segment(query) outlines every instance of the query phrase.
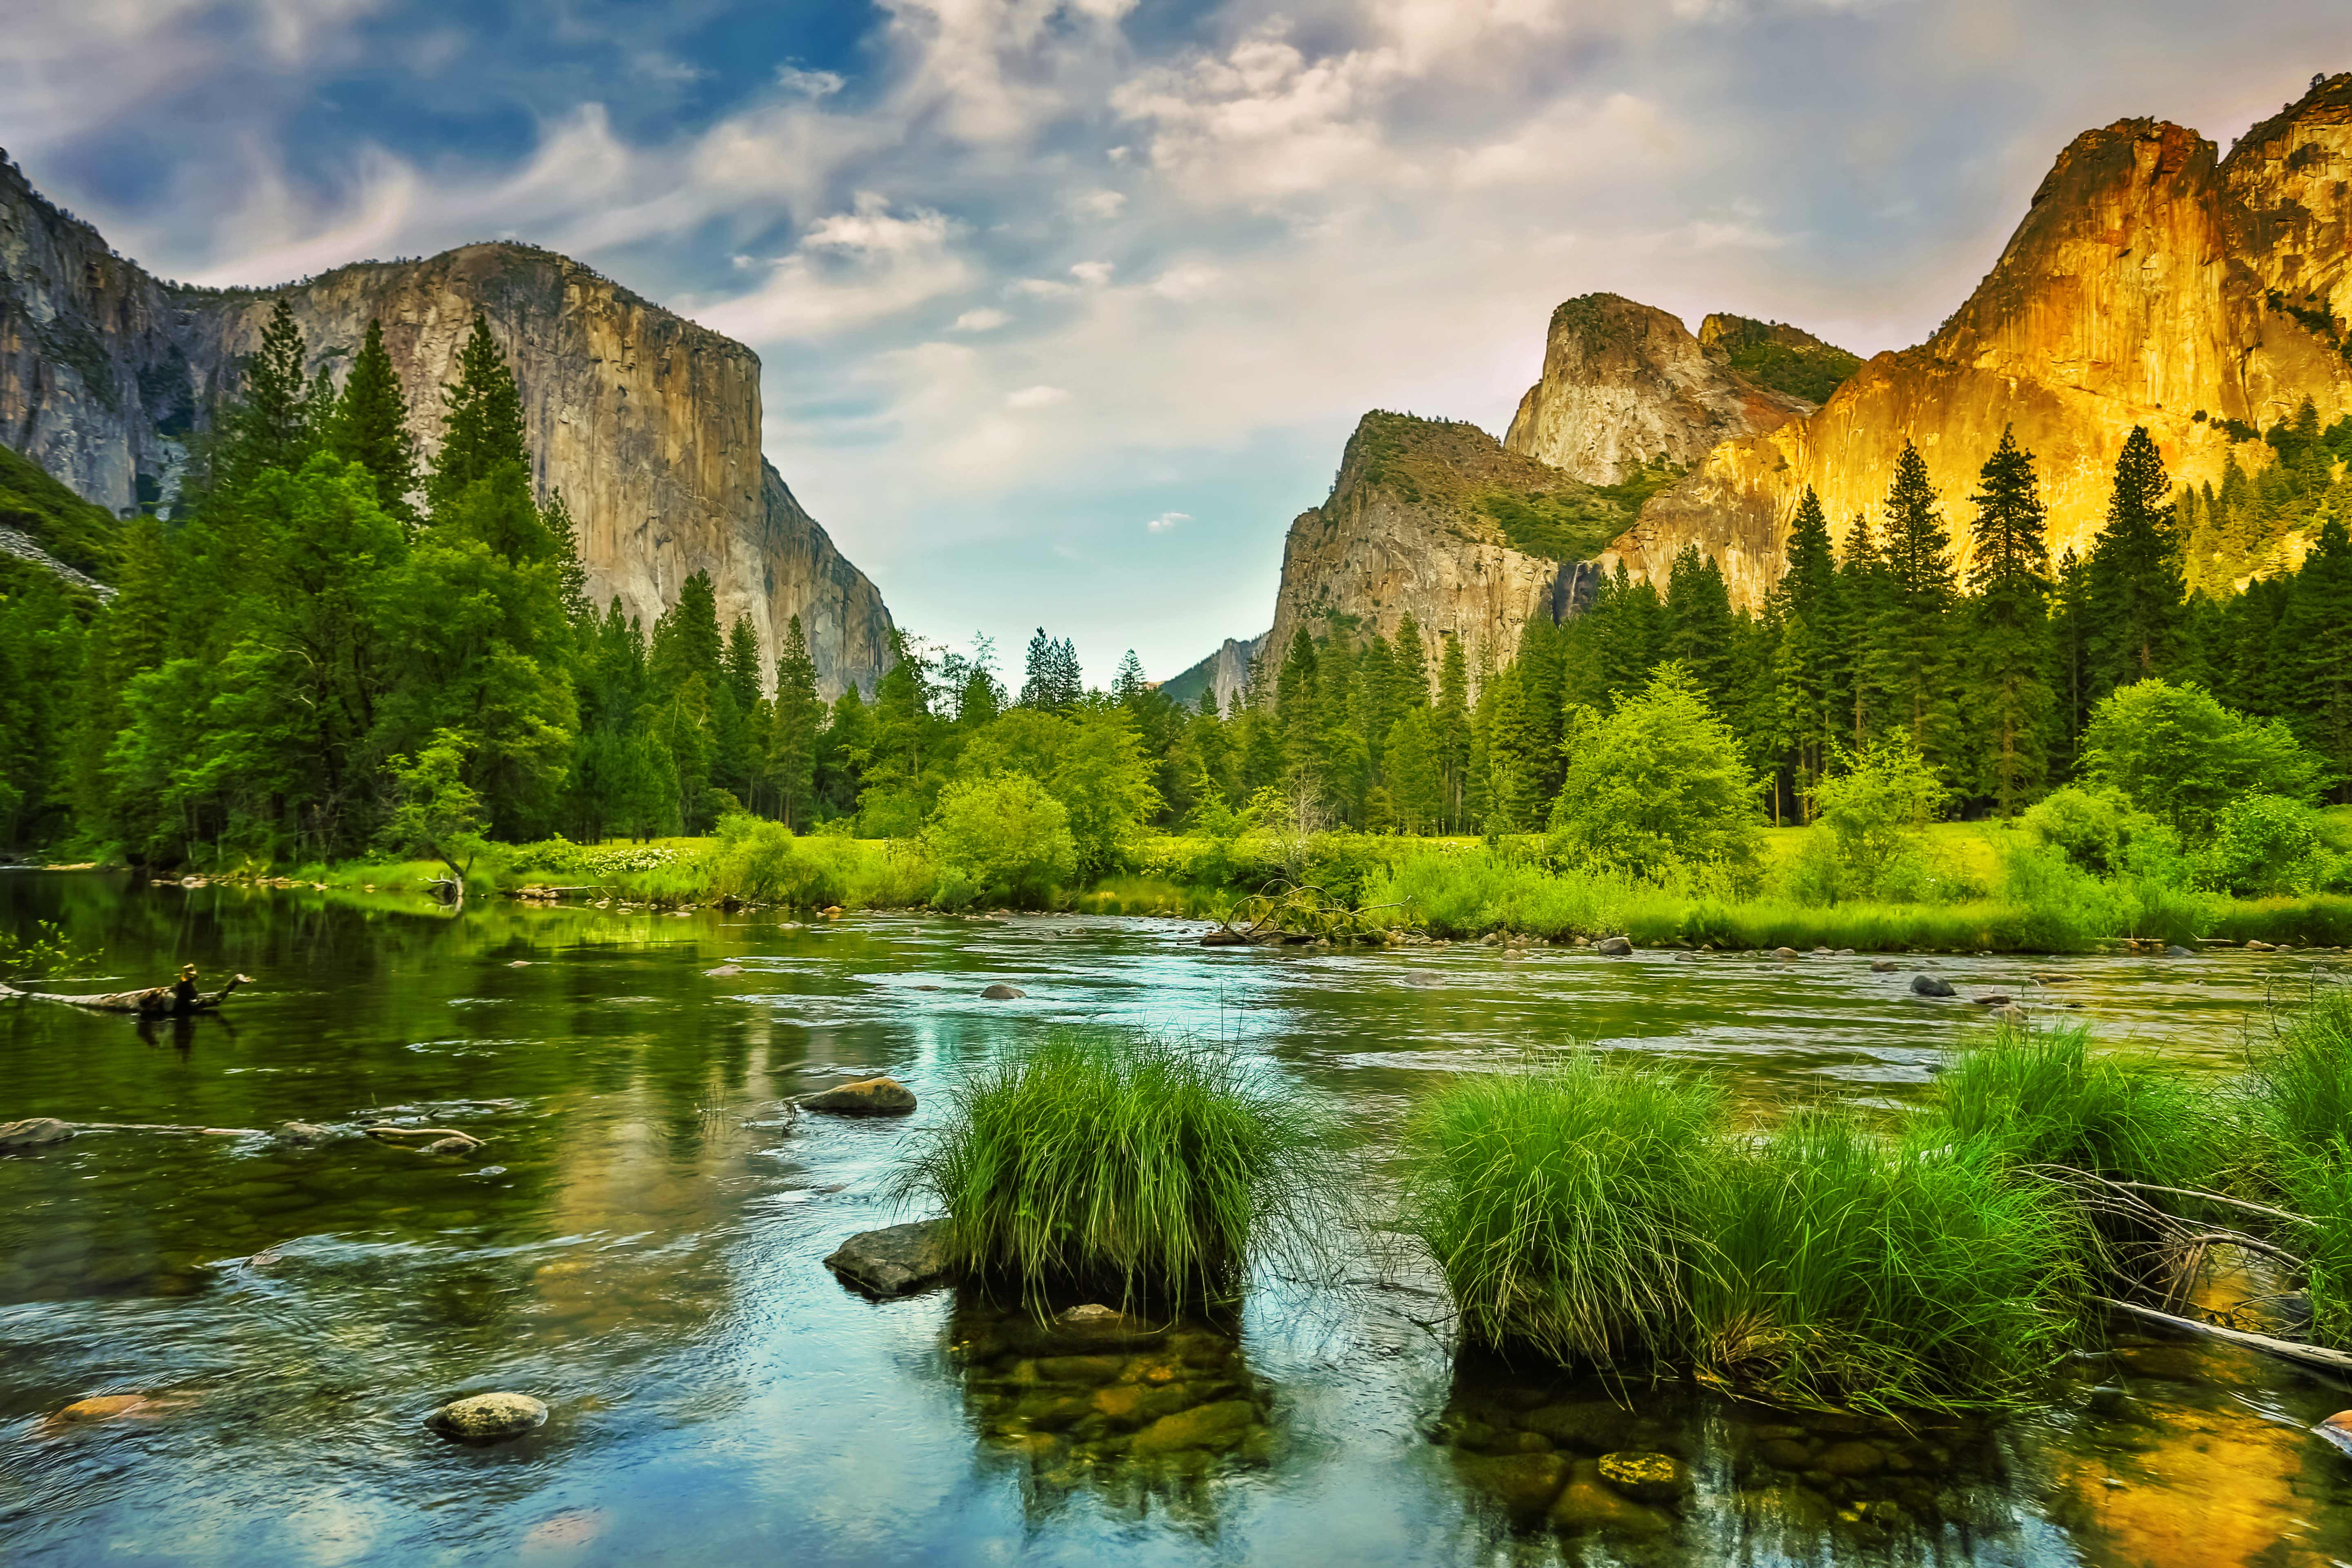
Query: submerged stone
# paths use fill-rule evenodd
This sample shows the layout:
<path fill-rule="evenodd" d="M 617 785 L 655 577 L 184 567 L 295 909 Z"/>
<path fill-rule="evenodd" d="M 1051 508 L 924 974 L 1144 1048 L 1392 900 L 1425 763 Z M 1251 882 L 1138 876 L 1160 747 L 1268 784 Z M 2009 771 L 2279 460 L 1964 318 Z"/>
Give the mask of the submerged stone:
<path fill-rule="evenodd" d="M 1623 1432 L 1628 1414 L 1606 1400 L 1547 1405 L 1528 1412 L 1519 1422 L 1525 1429 L 1541 1434 L 1556 1443 L 1571 1445 L 1599 1452 L 1615 1447 Z"/>
<path fill-rule="evenodd" d="M 997 1000 L 1008 1000 L 1024 999 L 1027 996 L 1025 992 L 1008 984 L 993 984 L 983 989 L 981 994 L 983 999 Z"/>
<path fill-rule="evenodd" d="M 1895 972 L 1900 966 L 1895 960 L 1885 958 L 1875 958 L 1871 961 L 1870 968 L 1875 973 L 1885 973 Z"/>
<path fill-rule="evenodd" d="M 1654 1503 L 1670 1502 L 1685 1489 L 1689 1478 L 1681 1463 L 1671 1456 L 1657 1452 L 1621 1451 L 1602 1455 L 1597 1462 L 1600 1478 L 1617 1492 L 1639 1501 Z"/>
<path fill-rule="evenodd" d="M 948 1223 L 931 1219 L 854 1235 L 823 1262 L 847 1284 L 877 1298 L 893 1298 L 919 1293 L 951 1282 L 954 1273 L 948 1249 Z"/>
<path fill-rule="evenodd" d="M 74 1130 L 64 1121 L 52 1118 L 29 1118 L 0 1123 L 0 1150 L 10 1150 L 39 1146 L 68 1140 L 74 1136 Z"/>
<path fill-rule="evenodd" d="M 835 1114 L 860 1116 L 895 1116 L 911 1113 L 919 1104 L 913 1092 L 887 1076 L 841 1084 L 804 1098 L 800 1103 L 807 1110 Z"/>
<path fill-rule="evenodd" d="M 281 1144 L 293 1147 L 314 1147 L 329 1142 L 335 1136 L 331 1130 L 323 1126 L 295 1121 L 288 1121 L 279 1125 L 272 1134 L 273 1140 Z"/>
<path fill-rule="evenodd" d="M 1885 1466 L 1885 1454 L 1875 1444 L 1853 1440 L 1832 1445 L 1823 1450 L 1816 1461 L 1817 1468 L 1832 1476 L 1850 1478 L 1874 1474 Z"/>
<path fill-rule="evenodd" d="M 1575 1462 L 1567 1483 L 1549 1511 L 1554 1524 L 1571 1530 L 1596 1531 L 1626 1535 L 1656 1535 L 1672 1530 L 1672 1519 L 1658 1509 L 1621 1496 L 1601 1481 L 1598 1460 L 1585 1459 Z"/>
<path fill-rule="evenodd" d="M 1554 1452 L 1502 1456 L 1458 1454 L 1454 1461 L 1456 1473 L 1466 1486 L 1489 1497 L 1512 1514 L 1526 1516 L 1540 1513 L 1551 1504 L 1565 1484 L 1570 1467 L 1567 1459 Z"/>
<path fill-rule="evenodd" d="M 110 1419 L 142 1411 L 150 1403 L 148 1395 L 134 1394 L 92 1396 L 73 1402 L 57 1412 L 51 1419 L 58 1425 L 78 1425 Z"/>
<path fill-rule="evenodd" d="M 1197 1449 L 1227 1449 L 1238 1445 L 1255 1423 L 1255 1408 L 1248 1400 L 1234 1399 L 1205 1405 L 1162 1417 L 1136 1434 L 1130 1451 L 1137 1453 L 1168 1453 Z"/>
<path fill-rule="evenodd" d="M 463 1442 L 495 1442 L 521 1436 L 544 1423 L 550 1414 L 545 1404 L 532 1396 L 507 1392 L 498 1392 L 466 1397 L 444 1406 L 428 1417 L 428 1425 L 444 1436 Z"/>

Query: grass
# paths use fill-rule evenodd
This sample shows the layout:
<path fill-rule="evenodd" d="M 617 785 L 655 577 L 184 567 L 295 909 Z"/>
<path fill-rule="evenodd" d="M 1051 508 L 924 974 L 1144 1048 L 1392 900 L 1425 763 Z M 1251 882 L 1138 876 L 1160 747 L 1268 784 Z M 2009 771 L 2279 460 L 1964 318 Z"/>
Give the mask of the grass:
<path fill-rule="evenodd" d="M 1720 1090 L 1665 1066 L 1576 1052 L 1559 1065 L 1467 1079 L 1433 1094 L 1415 1121 L 1407 1151 L 1409 1222 L 1445 1275 L 1465 1342 L 1580 1365 L 1683 1367 L 1711 1382 L 1790 1405 L 1875 1408 L 2003 1406 L 2022 1403 L 2075 1320 L 2075 1223 L 2054 1191 L 2014 1178 L 1987 1150 L 1885 1138 L 1849 1117 L 1801 1112 L 1766 1138 L 1735 1133 Z"/>
<path fill-rule="evenodd" d="M 2352 987 L 2337 986 L 2315 993 L 2308 1005 L 2252 1050 L 2244 1084 L 2244 1142 L 2252 1164 L 2250 1184 L 2314 1222 L 2279 1237 L 2303 1252 L 2308 1262 L 2305 1282 L 2311 1303 L 2313 1338 L 2334 1345 L 2352 1344 L 2352 1145 L 2346 1141 L 2352 1133 Z"/>
<path fill-rule="evenodd" d="M 1127 1307 L 1149 1303 L 1181 1310 L 1233 1297 L 1254 1259 L 1272 1254 L 1306 1264 L 1324 1243 L 1335 1197 L 1319 1121 L 1223 1047 L 1101 1029 L 1055 1031 L 1026 1052 L 982 1068 L 956 1089 L 944 1125 L 898 1173 L 897 1195 L 934 1201 L 950 1221 L 952 1254 L 967 1275 L 1013 1287 L 1035 1309 L 1058 1291 L 1101 1291 Z"/>
<path fill-rule="evenodd" d="M 1719 1089 L 1665 1068 L 1579 1051 L 1556 1066 L 1467 1079 L 1431 1098 L 1411 1131 L 1411 1226 L 1444 1273 L 1468 1340 L 1503 1348 L 1524 1346 L 1554 1360 L 1612 1365 L 1625 1358 L 1646 1359 L 1676 1339 L 1689 1310 L 1688 1264 L 1701 1165 L 1718 1144 L 1727 1105 Z"/>

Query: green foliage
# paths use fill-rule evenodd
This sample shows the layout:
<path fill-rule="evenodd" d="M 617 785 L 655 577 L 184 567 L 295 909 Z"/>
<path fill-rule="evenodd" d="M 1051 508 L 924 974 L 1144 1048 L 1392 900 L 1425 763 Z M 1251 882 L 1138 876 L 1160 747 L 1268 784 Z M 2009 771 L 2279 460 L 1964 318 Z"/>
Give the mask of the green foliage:
<path fill-rule="evenodd" d="M 1079 858 L 1067 809 L 1032 776 L 1019 772 L 998 772 L 950 784 L 941 794 L 938 806 L 922 830 L 923 842 L 940 868 L 940 881 L 936 899 L 943 907 L 957 908 L 977 901 L 1031 906 L 1044 902 L 1073 874 Z"/>
<path fill-rule="evenodd" d="M 1572 718 L 1568 743 L 1570 760 L 1553 826 L 1565 853 L 1646 873 L 1684 862 L 1743 866 L 1753 855 L 1753 786 L 1730 729 L 1706 701 L 1681 666 L 1663 666 L 1642 693 L 1606 717 L 1584 710 Z"/>
<path fill-rule="evenodd" d="M 2235 799 L 2254 792 L 2308 799 L 2320 768 L 2281 721 L 2251 720 L 2225 707 L 2200 685 L 2150 679 L 2122 688 L 2098 704 L 2084 737 L 2084 771 L 2092 781 L 2118 792 L 2141 810 L 2163 819 L 2184 837 L 2200 837 L 2210 831 L 2221 813 Z"/>
<path fill-rule="evenodd" d="M 0 931 L 0 980 L 14 982 L 34 981 L 88 972 L 100 959 L 99 950 L 73 941 L 58 922 L 39 920 L 25 936 L 12 936 Z"/>
<path fill-rule="evenodd" d="M 31 461 L 9 447 L 0 445 L 0 527 L 25 533 L 54 557 L 84 572 L 108 575 L 121 524 L 106 509 L 85 501 Z"/>
<path fill-rule="evenodd" d="M 1528 492 L 1493 488 L 1476 493 L 1474 505 L 1498 526 L 1510 547 L 1524 553 L 1568 563 L 1591 560 L 1629 526 L 1650 496 L 1682 476 L 1682 468 L 1664 461 L 1638 466 L 1626 479 L 1612 486 L 1579 486 L 1555 490 Z"/>
<path fill-rule="evenodd" d="M 946 1214 L 956 1263 L 974 1277 L 1014 1287 L 1037 1310 L 1056 1291 L 1096 1291 L 1127 1308 L 1191 1309 L 1234 1296 L 1255 1262 L 1281 1260 L 1296 1268 L 1316 1261 L 1334 1204 L 1321 1128 L 1289 1090 L 1264 1080 L 1234 1053 L 1217 1047 L 1105 1031 L 1060 1031 L 973 1072 L 953 1092 L 943 1126 L 897 1174 L 898 1195 L 928 1199 Z"/>
<path fill-rule="evenodd" d="M 1728 357 L 1732 368 L 1759 384 L 1816 404 L 1822 404 L 1864 363 L 1858 356 L 1829 345 L 1796 345 L 1764 338 L 1730 348 Z"/>
<path fill-rule="evenodd" d="M 2202 879 L 2209 886 L 2241 898 L 2264 898 L 2313 892 L 2327 879 L 2335 862 L 2325 847 L 2320 814 L 2303 801 L 2273 795 L 2248 795 L 2231 801 L 2219 815 L 2214 834 L 2200 858 Z"/>
<path fill-rule="evenodd" d="M 1937 815 L 1948 795 L 1936 773 L 1900 731 L 1862 752 L 1841 753 L 1842 770 L 1822 779 L 1811 792 L 1816 822 L 1828 832 L 1835 863 L 1831 896 L 1899 897 L 1898 884 L 1917 881 L 1922 830 Z"/>
<path fill-rule="evenodd" d="M 1989 1040 L 1952 1055 L 1933 1082 L 1924 1108 L 1921 1138 L 1927 1142 L 1976 1145 L 2010 1166 L 2060 1165 L 2106 1177 L 2208 1190 L 2218 1184 L 2225 1160 L 2221 1130 L 2209 1100 L 2176 1067 L 2152 1053 L 2093 1050 L 2086 1025 L 2036 1028 L 2003 1025 Z"/>
<path fill-rule="evenodd" d="M 378 838 L 381 847 L 394 853 L 421 853 L 444 861 L 462 880 L 482 844 L 483 821 L 480 797 L 464 781 L 467 746 L 463 735 L 446 730 L 436 731 L 414 758 L 394 757 L 389 766 L 397 792 L 397 803 Z"/>

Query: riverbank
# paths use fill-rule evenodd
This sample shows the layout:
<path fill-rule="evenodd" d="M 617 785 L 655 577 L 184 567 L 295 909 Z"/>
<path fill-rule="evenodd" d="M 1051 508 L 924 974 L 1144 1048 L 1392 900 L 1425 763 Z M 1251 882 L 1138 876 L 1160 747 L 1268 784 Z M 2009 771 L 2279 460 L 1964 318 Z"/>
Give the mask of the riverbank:
<path fill-rule="evenodd" d="M 1622 934 L 1639 945 L 1773 951 L 2084 952 L 2127 942 L 2189 947 L 2219 942 L 2308 947 L 2352 945 L 2352 895 L 2329 891 L 2252 900 L 2145 878 L 2094 876 L 2061 861 L 2005 824 L 1939 824 L 1925 836 L 1929 875 L 1915 898 L 1822 898 L 1806 877 L 1820 829 L 1768 829 L 1757 868 L 1738 879 L 1692 874 L 1658 880 L 1560 862 L 1537 835 L 1481 839 L 1354 835 L 1150 836 L 1130 846 L 1124 867 L 1085 886 L 988 906 L 1088 914 L 1223 920 L 1268 888 L 1311 885 L 1331 904 L 1365 912 L 1360 924 L 1443 941 L 1498 940 L 1567 944 Z M 747 835 L 485 847 L 468 866 L 467 895 L 673 910 L 719 902 L 814 910 L 969 908 L 920 839 L 862 839 L 827 832 L 792 837 L 776 829 Z M 436 860 L 279 867 L 247 864 L 196 874 L 205 879 L 313 886 L 352 892 L 429 895 L 449 873 Z"/>

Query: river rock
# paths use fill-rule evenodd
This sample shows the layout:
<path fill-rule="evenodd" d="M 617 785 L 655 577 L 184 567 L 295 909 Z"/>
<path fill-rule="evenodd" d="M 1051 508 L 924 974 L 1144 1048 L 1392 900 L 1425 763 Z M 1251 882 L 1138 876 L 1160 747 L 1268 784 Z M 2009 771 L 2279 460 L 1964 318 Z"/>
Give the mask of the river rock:
<path fill-rule="evenodd" d="M 331 1141 L 335 1135 L 331 1130 L 323 1126 L 289 1121 L 279 1125 L 272 1133 L 273 1142 L 290 1147 L 315 1147 Z"/>
<path fill-rule="evenodd" d="M 1135 1434 L 1129 1451 L 1138 1454 L 1171 1453 L 1196 1449 L 1226 1449 L 1238 1446 L 1255 1420 L 1255 1408 L 1249 1401 L 1237 1399 L 1215 1402 L 1162 1417 Z"/>
<path fill-rule="evenodd" d="M 981 993 L 982 998 L 992 1000 L 1011 1000 L 1026 998 L 1026 992 L 1009 984 L 1000 983 L 991 984 Z"/>
<path fill-rule="evenodd" d="M 1547 1452 L 1502 1456 L 1458 1454 L 1454 1461 L 1455 1472 L 1466 1485 L 1491 1497 L 1508 1512 L 1518 1515 L 1540 1514 L 1559 1495 L 1569 1474 L 1569 1461 L 1560 1455 Z"/>
<path fill-rule="evenodd" d="M 1602 1452 L 1616 1447 L 1629 1415 L 1625 1411 L 1606 1400 L 1549 1405 L 1532 1410 L 1521 1417 L 1520 1424 L 1526 1429 L 1542 1434 L 1552 1441 Z"/>
<path fill-rule="evenodd" d="M 2176 944 L 2166 946 L 2165 956 L 2172 958 L 2185 958 L 2197 956 L 2191 949 Z"/>
<path fill-rule="evenodd" d="M 1603 956 L 1618 957 L 1630 956 L 1633 949 L 1629 938 L 1620 935 L 1605 937 L 1594 944 L 1593 951 Z"/>
<path fill-rule="evenodd" d="M 1662 1453 L 1627 1450 L 1603 1454 L 1597 1462 L 1600 1478 L 1617 1492 L 1638 1501 L 1659 1503 L 1670 1502 L 1686 1488 L 1688 1479 L 1685 1468 L 1675 1458 Z"/>
<path fill-rule="evenodd" d="M 2012 998 L 2005 993 L 1993 992 L 1978 995 L 1975 999 L 1978 1003 L 1985 1006 L 1998 1008 L 2011 1005 Z"/>
<path fill-rule="evenodd" d="M 1628 1535 L 1654 1535 L 1671 1531 L 1672 1520 L 1657 1509 L 1619 1495 L 1601 1481 L 1597 1460 L 1584 1459 L 1574 1463 L 1567 1484 L 1550 1508 L 1549 1516 L 1556 1525 L 1573 1530 L 1591 1530 Z"/>
<path fill-rule="evenodd" d="M 1200 944 L 1205 947 L 1247 945 L 1248 938 L 1240 931 L 1220 929 L 1208 931 L 1199 939 Z"/>
<path fill-rule="evenodd" d="M 1952 985 L 1941 977 L 1927 973 L 1914 974 L 1910 984 L 1910 990 L 1916 995 L 1933 998 L 1950 998 L 1956 994 Z"/>
<path fill-rule="evenodd" d="M 1870 967 L 1874 973 L 1893 973 L 1899 969 L 1899 965 L 1895 960 L 1887 958 L 1875 958 L 1871 961 Z"/>
<path fill-rule="evenodd" d="M 1760 1443 L 1758 1452 L 1767 1463 L 1781 1470 L 1799 1471 L 1811 1468 L 1811 1455 L 1803 1442 L 1789 1436 L 1777 1436 Z"/>
<path fill-rule="evenodd" d="M 1801 955 L 1798 951 L 1790 947 L 1784 946 L 1774 949 L 1770 955 L 1779 961 L 1792 961 L 1798 959 Z"/>
<path fill-rule="evenodd" d="M 1815 1460 L 1816 1467 L 1832 1476 L 1850 1478 L 1874 1474 L 1884 1467 L 1886 1456 L 1876 1445 L 1864 1441 L 1853 1440 L 1830 1445 Z"/>
<path fill-rule="evenodd" d="M 147 1394 L 125 1394 L 88 1397 L 69 1404 L 57 1412 L 50 1419 L 53 1425 L 77 1425 L 111 1419 L 138 1413 L 150 1404 Z"/>
<path fill-rule="evenodd" d="M 67 1141 L 74 1136 L 74 1130 L 64 1121 L 51 1118 L 29 1118 L 0 1123 L 0 1150 L 12 1150 L 34 1147 Z"/>
<path fill-rule="evenodd" d="M 854 1235 L 823 1262 L 847 1284 L 875 1297 L 887 1299 L 919 1293 L 950 1283 L 955 1275 L 948 1247 L 948 1226 L 945 1220 L 928 1220 Z"/>
<path fill-rule="evenodd" d="M 894 1079 L 885 1076 L 839 1085 L 806 1097 L 800 1103 L 807 1110 L 852 1116 L 894 1116 L 908 1114 L 918 1109 L 916 1095 Z"/>
<path fill-rule="evenodd" d="M 464 1442 L 493 1442 L 517 1437 L 542 1425 L 550 1415 L 546 1404 L 530 1395 L 499 1391 L 463 1398 L 437 1409 L 428 1419 L 428 1425 L 444 1436 Z"/>
<path fill-rule="evenodd" d="M 706 977 L 719 978 L 738 976 L 744 973 L 740 965 L 727 963 L 704 972 Z"/>
<path fill-rule="evenodd" d="M 2336 1413 L 2313 1427 L 2313 1432 L 2347 1454 L 2352 1454 L 2352 1409 Z"/>

